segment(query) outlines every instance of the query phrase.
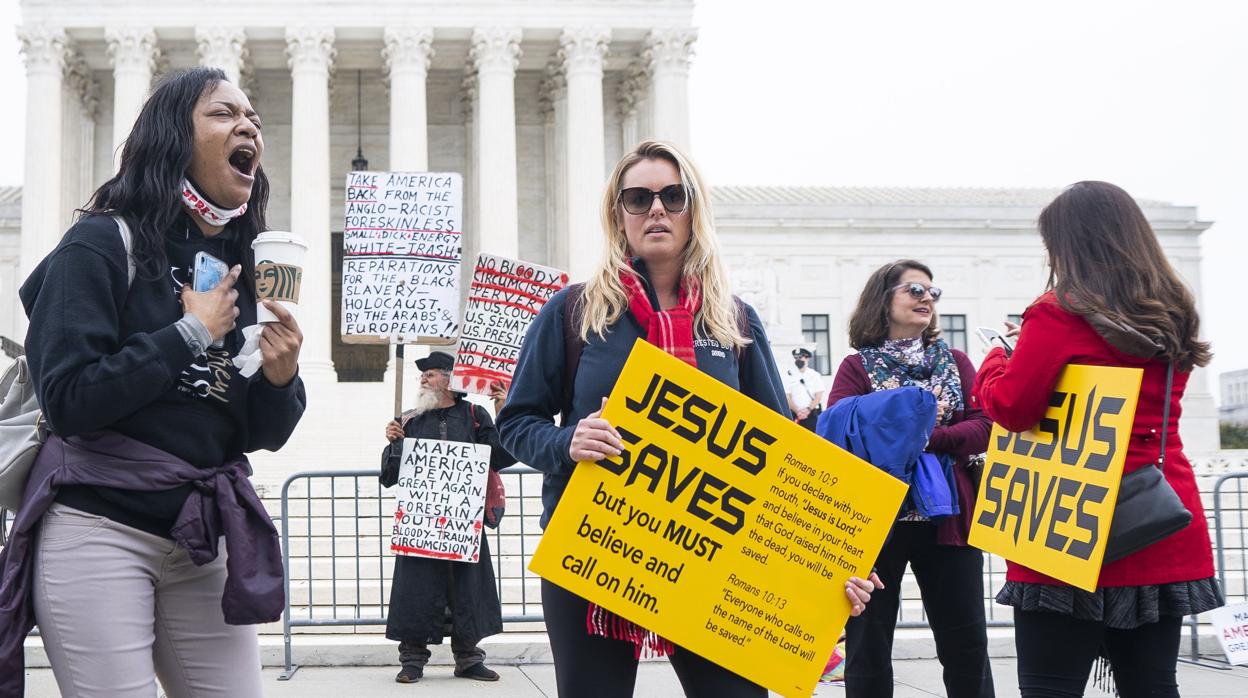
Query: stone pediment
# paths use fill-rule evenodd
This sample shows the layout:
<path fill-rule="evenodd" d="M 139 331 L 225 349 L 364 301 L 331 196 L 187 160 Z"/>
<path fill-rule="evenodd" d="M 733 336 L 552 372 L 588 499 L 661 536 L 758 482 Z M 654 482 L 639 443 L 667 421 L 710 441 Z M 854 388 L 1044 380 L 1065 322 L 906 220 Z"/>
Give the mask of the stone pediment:
<path fill-rule="evenodd" d="M 1033 230 L 1039 212 L 1063 190 L 1055 187 L 1013 188 L 976 187 L 796 186 L 737 185 L 712 187 L 711 198 L 720 227 L 767 221 L 782 221 L 777 225 L 799 227 L 834 223 L 851 227 L 871 221 L 874 226 L 905 227 L 944 227 Z M 1198 219 L 1195 207 L 1148 199 L 1137 199 L 1153 227 L 1159 230 L 1179 230 L 1199 233 L 1211 224 Z"/>
<path fill-rule="evenodd" d="M 1044 206 L 1055 198 L 1062 190 L 1057 188 L 986 188 L 964 187 L 858 187 L 764 186 L 745 185 L 713 187 L 712 199 L 715 204 L 864 205 L 985 206 Z M 1139 200 L 1142 207 L 1155 207 L 1170 206 L 1168 202 Z"/>

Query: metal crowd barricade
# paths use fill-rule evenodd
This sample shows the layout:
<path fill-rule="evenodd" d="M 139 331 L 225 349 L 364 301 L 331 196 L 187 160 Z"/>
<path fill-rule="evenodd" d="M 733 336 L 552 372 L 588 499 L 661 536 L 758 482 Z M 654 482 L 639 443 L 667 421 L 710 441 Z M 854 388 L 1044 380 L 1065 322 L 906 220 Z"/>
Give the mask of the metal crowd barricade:
<path fill-rule="evenodd" d="M 288 680 L 299 668 L 293 663 L 292 628 L 300 627 L 384 626 L 394 559 L 388 550 L 393 516 L 393 492 L 378 483 L 379 469 L 368 470 L 299 472 L 290 476 L 282 486 L 280 526 L 284 568 L 286 572 L 286 606 L 283 616 L 285 667 L 278 680 Z M 527 560 L 536 547 L 541 488 L 530 481 L 537 471 L 521 464 L 502 470 L 507 493 L 507 510 L 499 529 L 487 530 L 505 624 L 542 622 L 537 578 L 527 572 Z"/>
<path fill-rule="evenodd" d="M 1210 494 L 1213 502 L 1212 509 L 1206 504 L 1206 522 L 1213 531 L 1213 545 L 1217 575 L 1228 605 L 1248 601 L 1248 536 L 1245 527 L 1248 523 L 1248 471 L 1239 470 L 1218 476 Z M 1199 620 L 1195 615 L 1186 620 L 1190 630 L 1190 662 L 1221 669 L 1229 668 L 1222 657 L 1212 657 L 1212 663 L 1200 659 Z M 1234 502 L 1228 505 L 1227 499 L 1234 494 Z"/>
<path fill-rule="evenodd" d="M 1248 525 L 1248 471 L 1227 473 L 1218 478 L 1213 490 L 1214 508 L 1212 525 L 1215 532 L 1214 542 L 1219 579 L 1228 604 L 1248 602 L 1248 534 L 1245 530 Z"/>
<path fill-rule="evenodd" d="M 298 667 L 293 663 L 292 628 L 342 628 L 384 625 L 393 563 L 388 547 L 392 515 L 393 492 L 379 486 L 377 470 L 300 472 L 289 477 L 282 487 L 280 525 L 288 602 L 283 616 L 285 667 L 280 679 L 289 679 Z M 516 625 L 542 622 L 539 580 L 527 572 L 527 563 L 541 537 L 537 525 L 541 511 L 539 472 L 519 464 L 503 471 L 508 495 L 507 513 L 499 530 L 487 530 L 505 623 L 514 631 Z M 1229 604 L 1248 600 L 1248 474 L 1242 470 L 1219 476 L 1211 489 L 1207 487 L 1214 474 L 1207 471 L 1200 476 L 1209 526 L 1213 529 L 1218 573 Z M 1012 627 L 1011 609 L 994 604 L 993 595 L 1005 581 L 1005 562 L 995 555 L 985 555 L 985 610 L 989 627 Z M 928 627 L 914 579 L 908 574 L 903 584 L 898 626 L 905 628 Z M 1192 657 L 1199 656 L 1199 625 L 1195 617 L 1188 619 Z"/>
<path fill-rule="evenodd" d="M 1014 627 L 1012 609 L 995 603 L 995 592 L 1005 583 L 1006 567 L 1005 560 L 997 555 L 985 552 L 983 569 L 985 618 L 987 627 Z M 929 627 L 927 616 L 922 606 L 922 601 L 914 575 L 907 571 L 902 582 L 902 593 L 899 602 L 897 628 L 921 629 Z"/>
<path fill-rule="evenodd" d="M 393 560 L 388 550 L 393 494 L 380 487 L 377 470 L 300 472 L 288 477 L 281 490 L 280 526 L 287 601 L 283 616 L 285 670 L 279 679 L 288 680 L 297 668 L 292 658 L 292 628 L 369 626 L 384 625 Z M 533 481 L 539 472 L 519 464 L 503 470 L 508 496 L 507 513 L 499 529 L 488 532 L 505 623 L 512 625 L 542 623 L 539 581 L 527 572 L 527 563 L 539 540 L 540 484 Z M 1214 545 L 1218 575 L 1228 603 L 1248 602 L 1248 451 L 1224 451 L 1196 468 Z M 994 604 L 993 594 L 1005 581 L 1005 563 L 1000 557 L 985 554 L 985 610 L 989 627 L 1012 627 L 1011 609 Z M 897 626 L 920 629 L 928 625 L 912 575 L 905 576 Z M 13 512 L 0 509 L 0 549 L 4 546 L 13 521 Z M 1188 620 L 1192 658 L 1199 657 L 1199 623 L 1194 616 Z M 1220 472 L 1224 472 L 1209 489 L 1208 483 Z"/>
<path fill-rule="evenodd" d="M 1244 451 L 1223 451 L 1201 462 L 1193 461 L 1204 505 L 1207 526 L 1213 533 L 1212 540 L 1218 576 L 1228 604 L 1248 602 L 1248 470 L 1243 469 L 1247 463 Z M 997 555 L 985 553 L 984 560 L 985 608 L 988 627 L 1013 627 L 1012 609 L 995 604 L 994 594 L 1005 581 L 1005 561 Z M 898 628 L 923 628 L 929 625 L 913 575 L 907 574 L 903 582 L 902 597 L 900 601 Z M 1195 661 L 1201 656 L 1200 635 L 1201 624 L 1198 616 L 1190 616 L 1185 621 L 1189 635 L 1188 659 L 1180 661 Z M 1217 473 L 1231 470 L 1217 477 L 1212 487 L 1208 485 Z"/>

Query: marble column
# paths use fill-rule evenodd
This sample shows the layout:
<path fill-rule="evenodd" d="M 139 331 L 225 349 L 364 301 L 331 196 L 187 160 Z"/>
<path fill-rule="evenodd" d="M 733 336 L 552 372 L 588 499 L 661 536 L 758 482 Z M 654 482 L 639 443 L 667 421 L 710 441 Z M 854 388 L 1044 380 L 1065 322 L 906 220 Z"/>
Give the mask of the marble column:
<path fill-rule="evenodd" d="M 1179 428 L 1186 454 L 1210 454 L 1220 449 L 1220 436 L 1218 410 L 1208 384 L 1208 369 L 1204 367 L 1194 367 L 1188 380 L 1182 402 L 1182 418 Z M 1186 283 L 1196 300 L 1196 310 L 1203 315 L 1201 261 L 1200 248 L 1194 243 L 1191 249 L 1185 253 L 1174 247 L 1165 250 L 1171 263 Z M 1221 397 L 1225 405 L 1226 395 Z"/>
<path fill-rule="evenodd" d="M 149 93 L 159 56 L 156 35 L 152 28 L 128 26 L 106 28 L 107 51 L 114 70 L 113 137 L 113 169 L 116 170 L 120 162 L 122 148 Z"/>
<path fill-rule="evenodd" d="M 249 55 L 249 51 L 246 45 L 246 35 L 243 27 L 208 26 L 195 28 L 195 38 L 197 46 L 197 55 L 201 66 L 218 68 L 225 72 L 227 79 L 241 89 L 241 82 L 244 65 Z"/>
<path fill-rule="evenodd" d="M 648 134 L 641 118 L 649 103 L 646 99 L 646 94 L 649 84 L 648 72 L 640 61 L 633 61 L 625 71 L 625 76 L 619 85 L 617 97 L 617 107 L 621 121 L 621 153 L 628 153 Z"/>
<path fill-rule="evenodd" d="M 64 203 L 62 199 L 62 153 L 63 83 L 69 40 L 63 29 L 36 25 L 18 28 L 18 39 L 26 67 L 27 83 L 24 175 L 21 208 L 20 276 L 23 281 L 39 262 L 58 242 L 63 232 L 60 224 Z M 26 324 L 24 312 L 16 315 L 20 339 L 24 335 Z"/>
<path fill-rule="evenodd" d="M 381 53 L 390 96 L 389 170 L 420 172 L 429 170 L 428 158 L 427 80 L 429 67 L 434 54 L 432 28 L 401 26 L 386 27 L 383 34 L 384 45 Z M 418 345 L 407 347 L 405 356 L 409 360 L 427 355 L 427 348 Z M 419 383 L 412 380 L 418 373 L 413 370 L 405 372 L 405 394 L 414 391 Z M 388 385 L 394 382 L 395 356 L 392 351 L 384 380 Z M 465 197 L 471 196 L 471 184 L 465 181 Z M 466 199 L 464 208 L 472 210 Z"/>
<path fill-rule="evenodd" d="M 332 375 L 331 350 L 331 312 L 338 312 L 331 305 L 331 250 L 329 132 L 329 81 L 332 64 L 336 54 L 333 29 L 325 27 L 292 27 L 286 29 L 287 56 L 292 78 L 291 168 L 291 231 L 305 238 L 308 248 L 303 275 L 298 318 L 305 338 L 301 355 L 301 371 L 313 377 Z"/>
<path fill-rule="evenodd" d="M 605 28 L 576 28 L 564 30 L 560 38 L 559 57 L 562 61 L 567 88 L 567 142 L 576 146 L 567 150 L 566 164 L 569 274 L 572 281 L 585 281 L 598 264 L 604 245 L 600 216 L 605 164 L 604 116 L 602 83 L 604 64 L 611 32 Z"/>
<path fill-rule="evenodd" d="M 561 61 L 555 60 L 547 64 L 539 90 L 539 110 L 544 120 L 545 142 L 545 167 L 547 182 L 547 264 L 566 271 L 569 265 L 568 253 L 567 197 L 566 178 L 567 144 L 566 135 L 567 113 L 566 85 Z"/>
<path fill-rule="evenodd" d="M 478 105 L 477 75 L 474 68 L 470 62 L 466 67 L 461 82 L 461 104 L 464 116 L 465 138 L 465 159 L 469 164 L 464 183 L 464 221 L 461 252 L 464 262 L 463 266 L 464 278 L 468 278 L 471 265 L 475 264 L 475 259 L 480 247 L 480 225 L 479 210 L 480 174 L 478 166 L 480 141 L 478 136 L 480 120 L 477 115 Z M 466 301 L 468 284 L 461 284 L 461 298 Z"/>
<path fill-rule="evenodd" d="M 427 87 L 427 75 L 434 52 L 432 47 L 433 33 L 431 28 L 400 26 L 385 28 L 382 54 L 389 81 L 390 105 L 390 171 L 426 171 L 428 167 Z"/>
<path fill-rule="evenodd" d="M 473 32 L 469 59 L 476 71 L 477 95 L 475 115 L 477 140 L 477 159 L 474 163 L 478 181 L 477 237 L 480 251 L 511 258 L 518 258 L 518 193 L 514 81 L 520 55 L 521 30 L 517 28 L 478 28 Z"/>
<path fill-rule="evenodd" d="M 64 75 L 62 123 L 62 202 L 61 229 L 68 229 L 76 215 L 74 210 L 84 206 L 94 191 L 94 140 L 99 101 L 98 86 L 87 63 L 79 52 L 73 51 L 68 57 Z"/>
<path fill-rule="evenodd" d="M 657 139 L 670 142 L 685 150 L 689 149 L 689 123 L 688 72 L 693 50 L 692 46 L 696 38 L 696 30 L 690 29 L 652 30 L 644 42 L 643 61 L 649 69 L 651 85 L 650 95 L 652 124 L 652 135 Z"/>

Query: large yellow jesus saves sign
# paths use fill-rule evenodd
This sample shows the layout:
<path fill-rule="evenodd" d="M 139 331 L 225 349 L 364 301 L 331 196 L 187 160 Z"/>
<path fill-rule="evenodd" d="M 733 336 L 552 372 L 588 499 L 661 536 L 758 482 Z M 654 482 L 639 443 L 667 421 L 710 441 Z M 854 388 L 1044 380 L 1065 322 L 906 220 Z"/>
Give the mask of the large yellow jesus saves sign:
<path fill-rule="evenodd" d="M 1071 365 L 1066 366 L 1055 385 L 1045 417 L 1028 432 L 1012 433 L 994 424 L 969 538 L 970 544 L 1085 590 L 1095 591 L 1113 515 L 1142 375 L 1141 369 Z"/>
<path fill-rule="evenodd" d="M 639 339 L 602 413 L 621 435 L 625 451 L 618 457 L 578 465 L 530 565 L 536 574 L 784 696 L 810 696 L 850 612 L 843 588 L 849 576 L 867 578 L 907 489 L 899 481 L 690 366 Z"/>

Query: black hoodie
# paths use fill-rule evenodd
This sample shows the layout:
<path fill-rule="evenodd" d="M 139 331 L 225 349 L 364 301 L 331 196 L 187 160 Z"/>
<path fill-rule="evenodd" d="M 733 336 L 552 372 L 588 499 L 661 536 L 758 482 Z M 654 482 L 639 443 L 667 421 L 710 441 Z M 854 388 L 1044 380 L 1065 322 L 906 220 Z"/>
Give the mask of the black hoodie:
<path fill-rule="evenodd" d="M 108 428 L 165 451 L 199 467 L 213 467 L 245 452 L 282 447 L 304 411 L 306 396 L 300 377 L 279 389 L 258 373 L 249 380 L 241 377 L 230 360 L 242 344 L 241 328 L 256 323 L 255 300 L 246 284 L 239 282 L 237 329 L 225 336 L 223 347 L 195 357 L 174 324 L 183 314 L 178 292 L 189 281 L 195 254 L 203 249 L 231 266 L 242 261 L 242 246 L 231 228 L 206 239 L 187 215 L 180 216 L 164 238 L 169 267 L 153 280 L 138 274 L 129 284 L 124 245 L 115 222 L 108 216 L 90 215 L 77 222 L 24 283 L 19 293 L 30 322 L 26 340 L 27 356 L 43 413 L 54 434 L 69 436 Z M 56 501 L 165 537 L 189 490 L 189 486 L 155 493 L 84 487 L 63 488 Z"/>

